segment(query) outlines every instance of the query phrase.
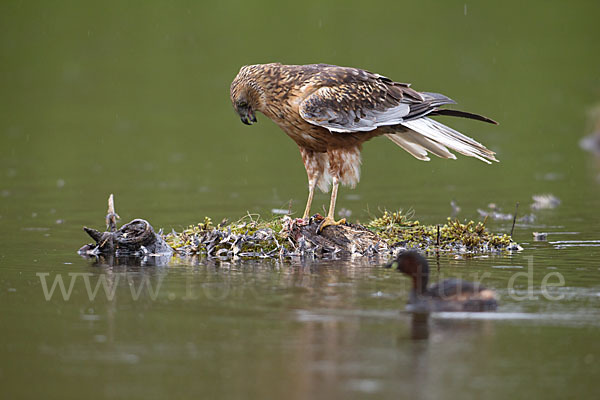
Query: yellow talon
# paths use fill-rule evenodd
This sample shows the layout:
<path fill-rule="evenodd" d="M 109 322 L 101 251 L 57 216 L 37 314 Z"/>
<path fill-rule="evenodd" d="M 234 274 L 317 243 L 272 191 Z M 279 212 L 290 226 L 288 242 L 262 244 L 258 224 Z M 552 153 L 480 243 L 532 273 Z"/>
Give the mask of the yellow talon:
<path fill-rule="evenodd" d="M 327 226 L 333 225 L 337 225 L 346 224 L 346 222 L 345 218 L 342 219 L 338 221 L 336 221 L 331 217 L 328 216 L 324 218 L 324 219 L 320 224 L 317 230 L 317 233 L 321 233 L 323 229 Z"/>

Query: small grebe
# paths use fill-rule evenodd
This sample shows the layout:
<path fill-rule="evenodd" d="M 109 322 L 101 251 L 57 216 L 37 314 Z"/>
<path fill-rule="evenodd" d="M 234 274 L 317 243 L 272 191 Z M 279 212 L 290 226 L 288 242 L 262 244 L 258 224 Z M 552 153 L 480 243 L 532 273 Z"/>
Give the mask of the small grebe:
<path fill-rule="evenodd" d="M 389 263 L 386 267 L 392 267 L 412 278 L 413 284 L 407 310 L 420 312 L 433 311 L 467 311 L 471 312 L 492 311 L 498 307 L 494 290 L 487 289 L 478 283 L 470 282 L 457 279 L 447 279 L 428 288 L 429 268 L 427 260 L 416 251 L 407 251 L 400 254 L 395 261 Z"/>

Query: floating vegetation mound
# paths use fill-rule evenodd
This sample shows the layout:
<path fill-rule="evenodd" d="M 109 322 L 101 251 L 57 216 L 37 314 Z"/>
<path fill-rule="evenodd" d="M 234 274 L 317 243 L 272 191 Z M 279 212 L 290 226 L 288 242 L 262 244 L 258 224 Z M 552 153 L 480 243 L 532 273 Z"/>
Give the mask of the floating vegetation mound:
<path fill-rule="evenodd" d="M 444 225 L 422 225 L 401 212 L 391 212 L 385 211 L 382 216 L 374 219 L 364 226 L 357 224 L 328 226 L 318 234 L 317 229 L 322 218 L 319 214 L 306 221 L 285 216 L 268 221 L 261 219 L 257 216 L 249 215 L 235 222 L 214 225 L 210 218 L 205 218 L 204 222 L 190 226 L 181 232 L 172 232 L 164 236 L 167 243 L 181 255 L 189 256 L 196 255 L 222 259 L 288 257 L 302 256 L 329 257 L 354 254 L 369 255 L 392 253 L 410 248 L 431 251 L 453 252 L 463 254 L 474 254 L 518 250 L 519 246 L 507 234 L 497 235 L 486 230 L 484 222 L 462 222 L 448 218 Z"/>
<path fill-rule="evenodd" d="M 359 224 L 343 224 L 326 226 L 319 233 L 319 226 L 324 218 L 318 214 L 306 220 L 288 216 L 278 217 L 268 221 L 250 214 L 233 223 L 225 221 L 215 225 L 210 218 L 205 218 L 203 222 L 190 226 L 182 231 L 163 234 L 162 230 L 156 233 L 150 223 L 141 219 L 136 219 L 118 229 L 113 198 L 112 194 L 108 201 L 105 233 L 84 226 L 85 231 L 95 241 L 82 247 L 79 251 L 83 256 L 101 258 L 127 258 L 126 262 L 142 259 L 142 263 L 166 264 L 175 250 L 180 256 L 196 256 L 224 260 L 303 257 L 332 258 L 339 256 L 361 255 L 365 256 L 388 255 L 407 249 L 418 249 L 428 252 L 450 252 L 462 254 L 472 254 L 520 250 L 519 246 L 509 236 L 490 233 L 485 227 L 485 221 L 464 223 L 449 218 L 444 225 L 422 225 L 401 212 L 385 212 L 364 226 Z"/>
<path fill-rule="evenodd" d="M 215 226 L 211 219 L 206 217 L 203 222 L 196 225 L 192 225 L 180 232 L 173 231 L 165 236 L 166 242 L 180 254 L 188 256 L 195 255 L 205 255 L 209 257 L 226 258 L 242 257 L 247 258 L 259 258 L 276 257 L 284 249 L 289 248 L 284 244 L 285 239 L 281 233 L 283 229 L 283 217 L 267 222 L 249 215 L 231 224 L 222 223 Z"/>

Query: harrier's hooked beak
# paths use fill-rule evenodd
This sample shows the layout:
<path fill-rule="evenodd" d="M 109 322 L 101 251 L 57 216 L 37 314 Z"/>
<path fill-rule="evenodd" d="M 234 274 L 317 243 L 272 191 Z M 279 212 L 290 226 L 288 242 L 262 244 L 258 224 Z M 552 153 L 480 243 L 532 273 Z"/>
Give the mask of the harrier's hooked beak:
<path fill-rule="evenodd" d="M 240 116 L 241 122 L 247 125 L 252 125 L 252 124 L 257 122 L 256 116 L 255 115 L 251 108 L 249 108 L 245 110 L 241 112 L 240 111 Z"/>

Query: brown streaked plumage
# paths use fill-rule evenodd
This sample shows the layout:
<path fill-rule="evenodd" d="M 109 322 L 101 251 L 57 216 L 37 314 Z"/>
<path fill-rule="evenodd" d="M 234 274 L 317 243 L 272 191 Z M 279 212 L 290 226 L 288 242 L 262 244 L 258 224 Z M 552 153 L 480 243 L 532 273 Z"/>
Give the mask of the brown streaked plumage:
<path fill-rule="evenodd" d="M 307 173 L 309 184 L 309 195 L 303 218 L 309 216 L 315 185 L 325 192 L 333 182 L 329 212 L 323 226 L 333 223 L 335 204 L 339 182 L 354 187 L 360 179 L 360 152 L 362 143 L 374 137 L 384 135 L 396 144 L 420 160 L 429 160 L 428 152 L 443 158 L 457 158 L 448 149 L 477 158 L 485 162 L 496 161 L 494 153 L 478 142 L 430 118 L 435 115 L 456 116 L 496 123 L 487 117 L 457 110 L 441 109 L 440 106 L 455 102 L 442 94 L 415 91 L 409 84 L 395 82 L 385 77 L 364 70 L 323 64 L 303 65 L 286 65 L 274 64 L 243 66 L 231 85 L 230 94 L 234 108 L 244 123 L 250 125 L 256 121 L 255 112 L 259 111 L 272 120 L 291 138 L 298 144 Z"/>

